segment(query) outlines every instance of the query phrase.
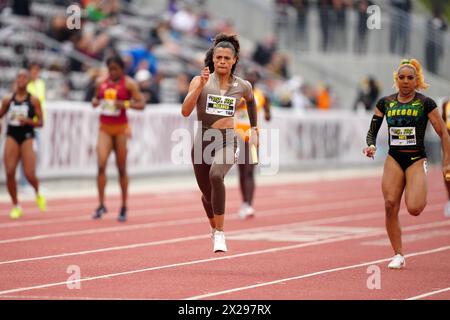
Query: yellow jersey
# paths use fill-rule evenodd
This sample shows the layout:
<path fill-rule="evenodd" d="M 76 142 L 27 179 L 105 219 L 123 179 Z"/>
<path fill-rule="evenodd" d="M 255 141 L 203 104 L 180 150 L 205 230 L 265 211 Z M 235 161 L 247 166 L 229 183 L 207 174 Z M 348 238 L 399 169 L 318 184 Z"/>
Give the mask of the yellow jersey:
<path fill-rule="evenodd" d="M 43 118 L 45 119 L 46 118 L 45 97 L 46 91 L 45 82 L 41 79 L 36 79 L 38 80 L 31 81 L 28 83 L 27 88 L 28 93 L 29 93 L 34 96 L 40 101 L 42 113 L 43 113 Z"/>
<path fill-rule="evenodd" d="M 248 118 L 247 106 L 244 99 L 242 99 L 236 110 L 235 123 L 235 129 L 236 133 L 240 135 L 243 140 L 248 141 L 248 135 L 247 131 L 251 128 L 249 117 Z M 256 106 L 257 114 L 263 109 L 266 102 L 265 94 L 259 89 L 255 88 L 254 91 L 254 97 Z"/>
<path fill-rule="evenodd" d="M 443 117 L 444 121 L 446 124 L 447 129 L 450 133 L 450 100 L 446 102 L 445 102 L 443 106 Z"/>

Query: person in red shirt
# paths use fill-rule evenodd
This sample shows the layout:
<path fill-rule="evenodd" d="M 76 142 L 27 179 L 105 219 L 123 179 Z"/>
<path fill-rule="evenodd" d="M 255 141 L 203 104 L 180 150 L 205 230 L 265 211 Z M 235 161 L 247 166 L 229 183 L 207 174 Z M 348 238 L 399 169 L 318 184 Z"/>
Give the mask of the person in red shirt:
<path fill-rule="evenodd" d="M 141 110 L 145 107 L 144 99 L 136 82 L 131 78 L 125 75 L 124 70 L 124 63 L 122 59 L 114 56 L 107 59 L 108 75 L 107 79 L 99 79 L 96 84 L 96 94 L 92 100 L 92 104 L 95 108 L 100 107 L 100 124 L 97 147 L 98 163 L 98 170 L 97 183 L 99 198 L 99 205 L 93 217 L 95 219 L 99 219 L 107 210 L 104 204 L 104 192 L 106 184 L 106 165 L 111 151 L 115 151 L 117 170 L 118 168 L 120 185 L 122 193 L 122 204 L 118 219 L 119 223 L 127 220 L 127 201 L 128 179 L 126 169 L 127 147 L 127 141 L 131 136 L 126 110 L 131 108 Z"/>

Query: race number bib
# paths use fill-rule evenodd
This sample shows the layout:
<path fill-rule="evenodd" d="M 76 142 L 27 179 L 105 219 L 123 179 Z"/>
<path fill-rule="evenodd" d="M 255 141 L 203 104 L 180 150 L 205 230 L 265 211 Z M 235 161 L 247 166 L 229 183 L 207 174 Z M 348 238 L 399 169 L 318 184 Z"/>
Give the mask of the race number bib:
<path fill-rule="evenodd" d="M 236 99 L 232 97 L 223 96 L 208 94 L 207 97 L 206 113 L 209 114 L 223 116 L 233 116 L 235 112 L 236 103 Z"/>
<path fill-rule="evenodd" d="M 416 145 L 416 128 L 412 127 L 391 127 L 389 131 L 390 136 L 391 146 L 412 146 Z"/>
<path fill-rule="evenodd" d="M 11 105 L 8 114 L 8 124 L 11 126 L 21 126 L 21 124 L 19 120 L 21 117 L 26 118 L 28 117 L 29 106 L 26 104 L 22 105 Z"/>
<path fill-rule="evenodd" d="M 101 114 L 107 116 L 114 116 L 116 117 L 120 115 L 120 109 L 118 109 L 115 105 L 115 100 L 110 100 L 106 99 L 102 101 L 100 111 L 101 109 Z"/>

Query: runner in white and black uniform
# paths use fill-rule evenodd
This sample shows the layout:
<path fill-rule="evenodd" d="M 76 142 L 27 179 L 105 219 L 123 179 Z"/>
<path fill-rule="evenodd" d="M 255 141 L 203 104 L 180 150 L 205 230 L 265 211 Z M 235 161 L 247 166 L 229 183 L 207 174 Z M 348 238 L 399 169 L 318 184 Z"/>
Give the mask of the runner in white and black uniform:
<path fill-rule="evenodd" d="M 35 173 L 36 165 L 36 154 L 34 150 L 33 145 L 35 135 L 34 128 L 38 127 L 42 127 L 43 123 L 42 113 L 40 103 L 38 99 L 27 92 L 27 86 L 29 79 L 29 74 L 27 70 L 22 69 L 17 73 L 16 84 L 16 91 L 9 97 L 3 99 L 0 111 L 0 119 L 6 114 L 8 127 L 7 128 L 6 139 L 4 153 L 4 160 L 7 182 L 7 186 L 13 205 L 10 214 L 10 219 L 17 219 L 21 217 L 23 213 L 21 206 L 19 204 L 17 194 L 17 186 L 15 178 L 17 165 L 22 160 L 25 176 L 34 189 L 36 194 L 36 201 L 38 206 L 41 211 L 46 211 L 46 200 L 39 192 L 39 183 Z"/>

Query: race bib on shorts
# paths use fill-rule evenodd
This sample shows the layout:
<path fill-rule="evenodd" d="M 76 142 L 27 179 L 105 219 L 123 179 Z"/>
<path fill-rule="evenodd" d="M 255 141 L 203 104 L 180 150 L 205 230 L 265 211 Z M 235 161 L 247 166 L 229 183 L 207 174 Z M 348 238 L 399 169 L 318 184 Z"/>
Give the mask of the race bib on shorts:
<path fill-rule="evenodd" d="M 19 120 L 21 117 L 26 118 L 28 117 L 28 108 L 29 108 L 27 104 L 23 104 L 25 105 L 11 105 L 8 114 L 8 124 L 11 126 L 21 126 L 21 124 Z"/>
<path fill-rule="evenodd" d="M 412 127 L 392 127 L 389 129 L 390 139 L 390 145 L 393 146 L 415 146 L 417 142 L 416 139 L 416 128 Z"/>
<path fill-rule="evenodd" d="M 223 116 L 229 116 L 227 117 L 233 116 L 235 112 L 236 102 L 236 98 L 231 97 L 223 96 L 208 94 L 207 97 L 206 113 L 209 114 Z"/>
<path fill-rule="evenodd" d="M 100 111 L 101 109 L 101 114 L 107 116 L 114 116 L 116 117 L 120 115 L 120 109 L 118 109 L 115 105 L 115 100 L 108 100 L 106 99 L 102 101 Z"/>

